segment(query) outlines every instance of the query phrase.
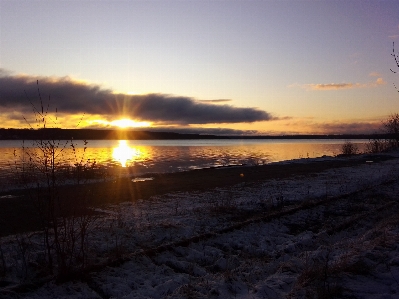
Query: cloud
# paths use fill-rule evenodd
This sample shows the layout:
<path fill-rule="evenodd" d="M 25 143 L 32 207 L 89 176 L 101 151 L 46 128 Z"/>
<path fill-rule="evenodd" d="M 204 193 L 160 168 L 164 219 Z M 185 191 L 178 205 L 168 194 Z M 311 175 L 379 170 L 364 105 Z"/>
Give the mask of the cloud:
<path fill-rule="evenodd" d="M 217 103 L 221 103 L 230 102 L 233 100 L 229 99 L 215 99 L 213 100 L 198 100 L 201 102 L 206 102 Z"/>
<path fill-rule="evenodd" d="M 331 84 L 307 84 L 308 87 L 312 90 L 333 90 L 344 89 L 348 89 L 353 88 L 354 84 L 350 83 L 337 83 L 339 84 L 333 83 L 329 83 Z"/>
<path fill-rule="evenodd" d="M 319 128 L 324 132 L 331 134 L 369 134 L 378 133 L 381 129 L 381 123 L 371 122 L 352 122 L 344 123 L 334 122 L 328 123 L 318 124 Z"/>
<path fill-rule="evenodd" d="M 236 136 L 241 135 L 245 136 L 252 135 L 258 135 L 260 131 L 256 130 L 241 130 L 226 128 L 210 128 L 188 127 L 174 127 L 170 128 L 166 127 L 159 127 L 155 128 L 146 128 L 146 131 L 169 132 L 179 133 L 184 134 L 198 134 L 205 135 L 203 134 L 209 135 L 228 136 L 228 135 L 232 136 L 232 135 Z"/>
<path fill-rule="evenodd" d="M 244 130 L 228 128 L 224 128 L 212 127 L 210 128 L 186 126 L 178 126 L 174 125 L 172 126 L 166 126 L 146 127 L 144 128 L 140 127 L 131 129 L 129 130 L 134 130 L 143 131 L 141 130 L 152 132 L 170 132 L 184 134 L 192 134 L 209 135 L 228 136 L 235 135 L 233 136 L 241 135 L 245 136 L 252 135 L 259 135 L 259 130 Z M 97 124 L 93 124 L 84 128 L 91 129 L 113 129 L 113 127 L 109 125 L 100 126 Z"/>
<path fill-rule="evenodd" d="M 336 90 L 343 90 L 361 88 L 371 88 L 379 86 L 384 85 L 387 83 L 381 77 L 376 79 L 377 80 L 372 82 L 366 83 L 338 83 L 316 84 L 293 84 L 288 87 L 298 87 L 307 90 L 321 91 Z M 374 76 L 378 74 L 376 73 L 371 73 L 374 74 L 369 76 Z"/>
<path fill-rule="evenodd" d="M 27 113 L 32 111 L 32 104 L 37 108 L 41 107 L 39 99 L 37 81 L 38 80 L 43 104 L 46 110 L 47 105 L 64 114 L 94 114 L 101 115 L 108 119 L 112 119 L 124 116 L 140 121 L 148 121 L 163 124 L 198 124 L 221 123 L 235 123 L 265 121 L 274 119 L 270 113 L 256 108 L 241 108 L 225 104 L 216 106 L 214 103 L 226 102 L 231 100 L 215 100 L 210 102 L 200 101 L 190 97 L 159 94 L 131 95 L 127 94 L 115 94 L 112 90 L 104 89 L 100 86 L 74 80 L 68 77 L 36 77 L 24 75 L 11 75 L 4 70 L 0 70 L 0 110 L 5 111 L 17 111 L 21 113 Z"/>
<path fill-rule="evenodd" d="M 304 134 L 368 134 L 381 133 L 381 119 L 379 118 L 374 119 L 354 120 L 328 121 L 318 121 L 314 118 L 293 118 L 292 120 L 284 123 L 285 127 L 287 127 L 286 134 L 297 134 L 299 133 Z M 292 128 L 299 128 L 302 130 L 297 132 L 292 130 Z"/>
<path fill-rule="evenodd" d="M 374 77 L 381 77 L 382 75 L 380 73 L 376 72 L 371 72 L 369 75 L 369 76 Z"/>
<path fill-rule="evenodd" d="M 384 78 L 378 78 L 376 81 L 370 84 L 371 87 L 383 85 L 387 84 L 386 83 L 383 79 Z"/>

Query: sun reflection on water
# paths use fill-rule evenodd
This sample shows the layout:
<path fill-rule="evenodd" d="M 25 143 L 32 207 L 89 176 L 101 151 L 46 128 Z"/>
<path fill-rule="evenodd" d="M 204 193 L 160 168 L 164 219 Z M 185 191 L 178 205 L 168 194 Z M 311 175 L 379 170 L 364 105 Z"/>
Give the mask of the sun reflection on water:
<path fill-rule="evenodd" d="M 119 140 L 119 145 L 120 146 L 113 148 L 113 158 L 119 162 L 120 162 L 122 167 L 126 167 L 128 161 L 132 161 L 137 159 L 137 158 L 141 156 L 141 154 L 140 150 L 133 148 L 129 146 L 126 140 Z"/>

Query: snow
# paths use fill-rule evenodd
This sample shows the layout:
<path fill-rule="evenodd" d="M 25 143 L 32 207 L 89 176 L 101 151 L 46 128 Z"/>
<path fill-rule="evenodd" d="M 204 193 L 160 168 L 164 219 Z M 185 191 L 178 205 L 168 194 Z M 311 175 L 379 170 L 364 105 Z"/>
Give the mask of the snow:
<path fill-rule="evenodd" d="M 127 202 L 96 209 L 102 215 L 97 221 L 90 236 L 90 257 L 92 263 L 105 264 L 102 268 L 90 273 L 90 279 L 72 281 L 57 284 L 54 279 L 48 278 L 41 286 L 19 292 L 16 286 L 36 281 L 34 270 L 25 271 L 18 241 L 25 240 L 30 250 L 26 257 L 32 264 L 40 258 L 40 232 L 2 238 L 1 247 L 8 267 L 4 277 L 0 277 L 0 298 L 267 298 L 317 298 L 327 294 L 350 298 L 399 298 L 399 219 L 398 214 L 399 162 L 398 158 L 380 162 L 369 162 L 357 167 L 334 168 L 311 176 L 298 176 L 281 180 L 270 180 L 259 183 L 240 184 L 233 187 L 212 189 L 205 192 L 176 192 L 136 202 Z M 325 157 L 317 159 L 303 159 L 285 163 L 306 163 L 331 159 Z M 110 260 L 117 260 L 122 257 L 124 262 L 106 264 Z"/>

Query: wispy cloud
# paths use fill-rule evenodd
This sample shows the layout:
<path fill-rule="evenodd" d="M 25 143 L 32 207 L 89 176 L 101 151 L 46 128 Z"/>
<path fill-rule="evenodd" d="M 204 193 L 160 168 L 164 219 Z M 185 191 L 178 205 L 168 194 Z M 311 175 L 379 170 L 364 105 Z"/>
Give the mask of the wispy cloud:
<path fill-rule="evenodd" d="M 383 75 L 377 72 L 371 72 L 369 75 L 369 76 L 374 77 L 380 77 Z"/>
<path fill-rule="evenodd" d="M 323 131 L 330 134 L 363 134 L 380 133 L 381 129 L 381 122 L 349 122 L 345 123 L 335 122 L 329 123 L 324 123 L 316 125 Z"/>
<path fill-rule="evenodd" d="M 229 99 L 216 99 L 212 100 L 198 100 L 201 102 L 218 103 L 223 103 L 230 102 L 233 100 Z"/>
<path fill-rule="evenodd" d="M 311 118 L 294 118 L 291 120 L 284 123 L 285 126 L 290 134 L 299 134 L 297 133 L 306 134 L 366 134 L 381 133 L 382 125 L 381 120 L 384 118 L 378 119 L 351 120 L 329 121 L 318 121 L 317 119 L 309 117 Z M 300 131 L 293 131 L 292 128 L 300 128 Z"/>
<path fill-rule="evenodd" d="M 365 83 L 326 83 L 312 84 L 314 83 L 308 84 L 293 84 L 288 87 L 298 87 L 307 90 L 321 91 L 336 90 L 345 90 L 349 89 L 366 88 L 372 88 L 387 84 L 386 83 L 381 77 L 374 80 L 376 81 Z"/>
<path fill-rule="evenodd" d="M 38 102 L 37 79 L 42 97 L 47 105 L 47 99 L 50 98 L 50 106 L 64 114 L 78 114 L 101 115 L 106 119 L 112 119 L 123 116 L 132 118 L 139 121 L 148 121 L 160 124 L 185 124 L 235 123 L 265 121 L 274 119 L 270 113 L 253 107 L 241 108 L 226 104 L 219 104 L 231 101 L 223 99 L 208 102 L 195 99 L 190 97 L 161 94 L 132 95 L 126 94 L 116 94 L 111 90 L 102 88 L 101 86 L 74 80 L 68 77 L 59 78 L 49 77 L 36 77 L 24 75 L 11 75 L 4 70 L 0 70 L 0 109 L 4 112 L 11 113 L 18 112 L 19 114 L 28 113 L 32 110 L 31 102 L 35 103 L 40 106 Z"/>
<path fill-rule="evenodd" d="M 145 130 L 147 131 L 172 132 L 184 134 L 197 134 L 220 135 L 225 135 L 223 136 L 229 135 L 233 135 L 238 136 L 242 135 L 246 136 L 251 135 L 259 135 L 259 131 L 257 130 L 243 130 L 224 128 L 211 128 L 189 127 L 158 127 L 156 128 L 150 128 Z"/>
<path fill-rule="evenodd" d="M 306 84 L 306 86 L 305 88 L 313 90 L 333 90 L 346 89 L 350 89 L 354 87 L 354 84 L 352 83 L 330 83 L 328 84 Z"/>

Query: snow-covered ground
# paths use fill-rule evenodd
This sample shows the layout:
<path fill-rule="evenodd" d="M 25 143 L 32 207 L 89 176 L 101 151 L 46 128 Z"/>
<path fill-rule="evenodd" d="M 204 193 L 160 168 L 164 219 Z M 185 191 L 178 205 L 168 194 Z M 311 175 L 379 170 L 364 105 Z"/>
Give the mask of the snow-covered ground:
<path fill-rule="evenodd" d="M 174 193 L 136 202 L 127 202 L 98 209 L 101 214 L 90 234 L 90 263 L 101 265 L 86 278 L 57 284 L 54 279 L 47 279 L 38 287 L 33 286 L 38 280 L 37 273 L 28 266 L 37 264 L 41 255 L 38 244 L 42 242 L 40 232 L 2 238 L 0 262 L 3 266 L 3 275 L 0 279 L 0 298 L 334 298 L 399 298 L 399 158 L 376 163 L 369 161 L 361 166 L 331 169 L 321 173 L 281 180 L 270 180 L 260 183 L 242 184 L 227 188 L 217 188 L 206 192 Z"/>

